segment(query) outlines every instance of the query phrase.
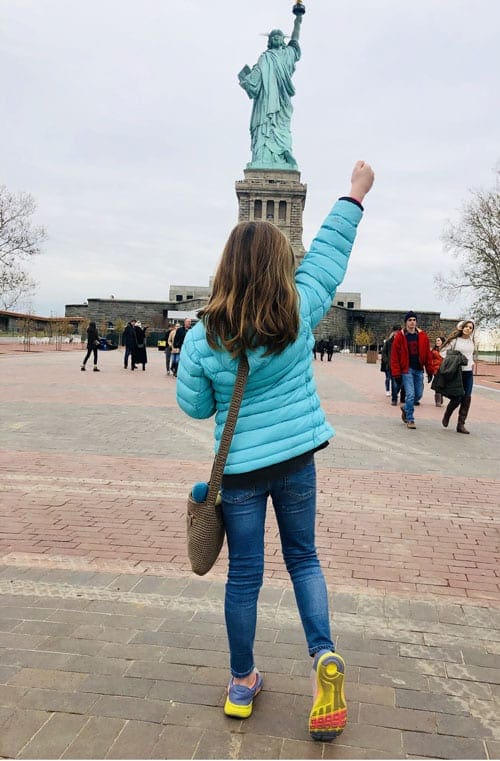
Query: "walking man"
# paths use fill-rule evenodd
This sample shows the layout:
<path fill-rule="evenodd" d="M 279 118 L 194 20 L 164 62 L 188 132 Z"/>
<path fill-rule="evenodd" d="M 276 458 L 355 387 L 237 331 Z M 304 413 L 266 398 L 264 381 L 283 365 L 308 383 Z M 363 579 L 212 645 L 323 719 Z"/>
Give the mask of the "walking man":
<path fill-rule="evenodd" d="M 401 381 L 405 392 L 405 404 L 401 406 L 402 419 L 408 429 L 415 429 L 414 412 L 414 406 L 419 403 L 423 394 L 424 384 L 424 367 L 428 373 L 432 373 L 433 360 L 431 352 L 429 339 L 426 333 L 417 327 L 417 314 L 413 311 L 408 311 L 404 317 L 405 327 L 394 335 L 390 357 L 391 367 L 391 373 L 397 382 Z"/>

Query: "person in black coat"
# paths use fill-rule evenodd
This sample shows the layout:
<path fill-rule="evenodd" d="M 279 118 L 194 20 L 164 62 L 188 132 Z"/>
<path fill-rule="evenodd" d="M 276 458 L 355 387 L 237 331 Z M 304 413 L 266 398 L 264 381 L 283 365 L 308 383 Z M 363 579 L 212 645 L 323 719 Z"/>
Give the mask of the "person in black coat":
<path fill-rule="evenodd" d="M 132 354 L 132 365 L 131 369 L 134 370 L 137 365 L 141 364 L 144 372 L 146 368 L 145 366 L 147 362 L 146 339 L 146 332 L 149 326 L 142 327 L 141 321 L 137 321 L 134 327 L 135 338 L 136 340 Z"/>
<path fill-rule="evenodd" d="M 100 372 L 97 366 L 98 360 L 98 349 L 100 340 L 95 322 L 91 321 L 87 329 L 87 351 L 81 367 L 82 372 L 86 370 L 86 363 L 92 353 L 93 353 L 94 366 L 93 368 L 94 372 Z"/>
<path fill-rule="evenodd" d="M 134 329 L 137 320 L 133 319 L 128 322 L 122 335 L 122 343 L 125 347 L 124 362 L 124 369 L 128 369 L 128 361 L 129 357 L 133 354 L 133 349 L 136 343 L 136 337 Z"/>
<path fill-rule="evenodd" d="M 325 347 L 327 355 L 327 361 L 331 361 L 332 359 L 334 347 L 333 341 L 331 337 L 329 337 L 325 343 Z"/>

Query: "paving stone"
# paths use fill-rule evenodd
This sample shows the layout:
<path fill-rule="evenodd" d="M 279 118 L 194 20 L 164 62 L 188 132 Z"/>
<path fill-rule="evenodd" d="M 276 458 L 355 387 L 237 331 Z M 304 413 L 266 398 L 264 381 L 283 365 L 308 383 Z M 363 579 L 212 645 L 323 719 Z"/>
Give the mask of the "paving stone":
<path fill-rule="evenodd" d="M 400 656 L 405 657 L 423 659 L 427 658 L 433 660 L 459 663 L 463 663 L 462 652 L 459 647 L 453 648 L 432 647 L 417 645 L 401 644 L 399 647 Z"/>
<path fill-rule="evenodd" d="M 462 699 L 438 693 L 427 693 L 406 689 L 396 689 L 396 706 L 402 708 L 409 708 L 426 711 L 433 711 L 437 713 L 460 714 L 468 714 L 469 710 L 466 701 Z"/>
<path fill-rule="evenodd" d="M 488 751 L 488 755 L 490 759 L 500 759 L 500 741 L 494 741 L 487 739 L 485 743 Z"/>
<path fill-rule="evenodd" d="M 203 733 L 202 729 L 190 727 L 188 731 L 184 728 L 180 731 L 178 726 L 168 725 L 164 728 L 157 742 L 151 752 L 150 759 L 171 759 L 192 758 L 195 751 L 199 745 Z"/>
<path fill-rule="evenodd" d="M 169 705 L 156 700 L 156 701 L 124 696 L 101 696 L 94 704 L 90 711 L 93 715 L 144 721 L 148 722 L 159 723 L 164 721 Z"/>
<path fill-rule="evenodd" d="M 141 697 L 146 697 L 156 682 L 152 679 L 130 678 L 129 677 L 92 675 L 85 677 L 84 675 L 80 675 L 83 680 L 80 684 L 78 689 L 83 692 L 118 696 Z"/>
<path fill-rule="evenodd" d="M 31 650 L 5 650 L 0 652 L 0 663 L 22 667 L 56 669 L 68 670 L 66 668 L 73 656 L 68 654 L 64 654 L 45 652 L 39 652 Z"/>
<path fill-rule="evenodd" d="M 184 648 L 188 648 L 192 645 L 193 634 L 165 631 L 150 632 L 146 631 L 134 633 L 128 644 L 149 645 L 154 645 L 167 647 Z"/>
<path fill-rule="evenodd" d="M 0 684 L 6 684 L 7 682 L 11 682 L 12 679 L 19 670 L 19 668 L 15 666 L 0 665 Z"/>
<path fill-rule="evenodd" d="M 227 666 L 228 661 L 228 657 L 227 653 L 217 652 L 213 652 L 209 650 L 196 650 L 192 649 L 184 650 L 173 647 L 167 649 L 166 653 L 162 656 L 162 662 L 175 663 L 187 665 L 204 666 L 211 666 L 220 667 Z M 265 670 L 265 665 L 261 667 Z"/>
<path fill-rule="evenodd" d="M 102 653 L 106 646 L 105 643 L 88 639 L 81 639 L 69 637 L 48 637 L 42 643 L 38 645 L 38 649 L 42 651 L 47 651 L 59 653 L 68 653 L 93 656 Z"/>
<path fill-rule="evenodd" d="M 223 704 L 225 691 L 225 686 L 217 686 L 194 684 L 187 684 L 180 682 L 158 681 L 152 688 L 148 696 L 152 700 L 156 699 L 167 701 L 174 701 L 178 703 L 187 703 L 195 705 L 210 705 L 215 706 Z"/>
<path fill-rule="evenodd" d="M 75 714 L 82 714 L 87 713 L 99 697 L 96 695 L 85 693 L 65 692 L 61 690 L 31 688 L 22 697 L 19 702 L 20 707 L 28 709 L 34 709 Z"/>
<path fill-rule="evenodd" d="M 312 741 L 284 739 L 282 743 L 281 750 L 279 756 L 275 756 L 275 758 L 284 759 L 319 759 L 323 758 L 323 743 Z"/>
<path fill-rule="evenodd" d="M 404 751 L 409 754 L 433 758 L 454 759 L 482 759 L 487 757 L 484 743 L 480 740 L 466 739 L 441 735 L 431 735 L 426 733 L 410 732 L 403 732 L 403 743 Z"/>
<path fill-rule="evenodd" d="M 72 637 L 112 643 L 119 643 L 123 644 L 132 639 L 137 632 L 127 629 L 119 629 L 90 624 L 85 624 L 75 628 L 72 634 Z"/>
<path fill-rule="evenodd" d="M 499 655 L 495 653 L 493 654 L 487 653 L 478 649 L 465 646 L 463 646 L 462 649 L 463 658 L 465 665 L 469 666 L 471 665 L 484 667 L 499 670 L 500 660 Z M 500 682 L 494 682 L 498 684 Z"/>
<path fill-rule="evenodd" d="M 366 725 L 373 725 L 381 727 L 389 727 L 399 729 L 410 729 L 423 732 L 436 732 L 436 717 L 434 713 L 429 711 L 390 707 L 371 704 L 361 704 L 359 708 L 359 723 Z"/>
<path fill-rule="evenodd" d="M 376 750 L 372 748 L 365 748 L 343 745 L 343 738 L 342 736 L 333 742 L 324 745 L 323 758 L 326 759 L 394 759 L 396 754 L 386 751 Z"/>
<path fill-rule="evenodd" d="M 91 674 L 96 673 L 96 674 L 123 675 L 130 664 L 126 660 L 114 658 L 106 658 L 97 656 L 75 655 L 67 656 L 67 658 L 65 670 Z"/>
<path fill-rule="evenodd" d="M 18 706 L 22 698 L 26 692 L 28 688 L 12 685 L 3 685 L 0 691 L 0 706 L 7 708 Z"/>
<path fill-rule="evenodd" d="M 24 607 L 21 601 L 20 603 L 18 597 L 16 605 L 11 604 L 9 605 L 2 594 L 2 607 L 0 607 L 0 618 L 5 619 L 13 619 L 17 621 L 40 620 L 46 619 L 47 615 L 47 611 L 36 607 Z"/>
<path fill-rule="evenodd" d="M 88 720 L 86 716 L 79 716 L 70 714 L 59 713 L 51 715 L 50 719 L 21 751 L 17 756 L 19 758 L 34 759 L 55 759 L 62 755 L 68 746 L 75 738 Z"/>
<path fill-rule="evenodd" d="M 447 664 L 446 668 L 448 677 L 453 678 L 469 680 L 476 682 L 500 685 L 500 668 L 490 668 L 478 666 L 464 666 L 457 664 Z"/>
<path fill-rule="evenodd" d="M 72 634 L 75 628 L 74 624 L 46 621 L 22 621 L 16 628 L 16 634 L 26 634 L 50 636 L 54 636 L 54 637 Z"/>
<path fill-rule="evenodd" d="M 84 675 L 58 670 L 23 668 L 16 673 L 11 679 L 9 684 L 19 686 L 43 688 L 52 690 L 73 691 L 80 689 L 85 677 Z"/>
<path fill-rule="evenodd" d="M 447 714 L 437 714 L 437 728 L 438 734 L 471 738 L 476 738 L 480 739 L 493 736 L 492 730 L 484 722 L 477 718 L 467 717 L 462 716 L 458 717 Z M 419 729 L 416 725 L 413 729 L 417 730 Z"/>
<path fill-rule="evenodd" d="M 438 606 L 433 602 L 429 602 L 410 600 L 410 618 L 420 621 L 438 621 Z"/>
<path fill-rule="evenodd" d="M 192 757 L 194 759 L 213 759 L 238 758 L 242 742 L 243 736 L 227 732 L 215 730 L 205 730 Z"/>
<path fill-rule="evenodd" d="M 0 757 L 15 758 L 21 750 L 50 718 L 51 714 L 44 711 L 21 710 L 19 709 L 6 720 L 1 727 L 0 738 Z"/>
<path fill-rule="evenodd" d="M 281 737 L 271 736 L 254 735 L 250 733 L 241 736 L 241 744 L 239 750 L 239 758 L 246 759 L 275 759 L 280 758 L 283 741 Z"/>
<path fill-rule="evenodd" d="M 19 626 L 19 621 L 14 619 L 0 619 L 0 632 L 8 632 Z"/>
<path fill-rule="evenodd" d="M 442 692 L 446 694 L 453 695 L 468 700 L 472 698 L 486 700 L 492 700 L 493 695 L 492 691 L 495 687 L 485 684 L 475 683 L 468 680 L 446 679 L 431 676 L 429 679 L 429 688 L 431 692 Z"/>
<path fill-rule="evenodd" d="M 107 753 L 105 758 L 114 759 L 128 759 L 151 758 L 151 754 L 162 732 L 162 726 L 158 724 L 142 721 L 138 721 L 130 720 L 125 726 Z"/>
<path fill-rule="evenodd" d="M 391 758 L 396 758 L 401 757 L 402 749 L 402 734 L 399 730 L 383 727 L 379 727 L 368 725 L 364 725 L 350 721 L 341 736 L 342 744 L 373 750 L 376 750 L 391 754 Z"/>
<path fill-rule="evenodd" d="M 126 671 L 126 677 L 136 677 L 157 680 L 165 680 L 175 682 L 190 682 L 196 672 L 196 667 L 181 664 L 171 663 L 159 663 L 138 661 L 130 664 Z"/>
<path fill-rule="evenodd" d="M 68 746 L 61 758 L 68 759 L 102 759 L 106 757 L 106 754 L 126 724 L 125 720 L 106 717 L 101 717 L 91 716 L 82 729 L 72 742 Z"/>
<path fill-rule="evenodd" d="M 202 705 L 196 706 L 189 704 L 180 704 L 174 703 L 169 705 L 167 714 L 164 723 L 168 725 L 172 725 L 184 728 L 187 727 L 190 732 L 193 728 L 204 729 L 215 729 L 223 731 L 236 732 L 240 732 L 243 722 L 239 720 L 225 716 L 220 707 L 208 706 Z M 251 730 L 253 725 L 248 725 Z M 253 716 L 255 716 L 255 709 Z"/>
<path fill-rule="evenodd" d="M 421 675 L 405 671 L 393 671 L 389 670 L 384 667 L 379 669 L 367 668 L 361 667 L 359 673 L 359 682 L 363 684 L 370 684 L 428 692 L 428 677 Z"/>
<path fill-rule="evenodd" d="M 11 716 L 12 716 L 15 710 L 14 706 L 6 707 L 0 705 L 0 733 L 1 731 L 1 727 L 4 722 Z"/>
<path fill-rule="evenodd" d="M 44 636 L 19 633 L 15 631 L 11 632 L 0 632 L 0 648 L 26 650 L 35 649 L 44 640 Z"/>

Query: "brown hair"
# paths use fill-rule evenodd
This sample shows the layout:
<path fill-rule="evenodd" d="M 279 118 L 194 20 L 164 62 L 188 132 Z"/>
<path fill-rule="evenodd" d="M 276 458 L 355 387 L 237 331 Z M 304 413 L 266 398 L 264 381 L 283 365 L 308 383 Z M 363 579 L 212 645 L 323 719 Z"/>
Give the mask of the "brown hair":
<path fill-rule="evenodd" d="M 452 331 L 452 333 L 447 336 L 441 349 L 447 346 L 454 340 L 459 337 L 463 337 L 463 327 L 468 323 L 472 324 L 473 330 L 471 338 L 474 343 L 474 335 L 475 325 L 473 320 L 467 319 L 458 321 L 456 329 Z"/>
<path fill-rule="evenodd" d="M 199 314 L 205 325 L 208 344 L 214 349 L 225 348 L 234 358 L 248 350 L 265 347 L 265 355 L 278 354 L 297 338 L 299 325 L 298 298 L 294 276 L 295 268 L 294 255 L 288 240 L 274 224 L 264 221 L 240 222 L 233 229 L 226 243 L 213 282 L 212 294 L 208 303 Z"/>

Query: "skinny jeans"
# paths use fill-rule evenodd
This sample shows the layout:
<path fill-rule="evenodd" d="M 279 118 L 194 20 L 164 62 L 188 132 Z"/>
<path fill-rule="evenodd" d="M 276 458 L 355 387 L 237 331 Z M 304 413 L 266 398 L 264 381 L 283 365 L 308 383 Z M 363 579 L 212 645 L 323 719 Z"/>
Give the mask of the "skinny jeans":
<path fill-rule="evenodd" d="M 298 471 L 256 486 L 240 488 L 222 488 L 222 509 L 228 544 L 229 564 L 225 595 L 225 617 L 230 653 L 230 667 L 232 676 L 241 678 L 251 673 L 255 666 L 253 651 L 257 619 L 257 604 L 264 573 L 264 542 L 267 499 L 271 497 L 279 529 L 283 557 L 292 581 L 297 604 L 310 656 L 323 649 L 334 650 L 330 629 L 327 588 L 315 548 L 316 476 L 314 460 L 312 456 L 310 461 Z"/>
<path fill-rule="evenodd" d="M 87 347 L 87 352 L 83 361 L 83 365 L 85 365 L 89 358 L 92 353 L 94 354 L 93 361 L 94 365 L 97 365 L 98 359 L 98 348 L 96 347 Z"/>

